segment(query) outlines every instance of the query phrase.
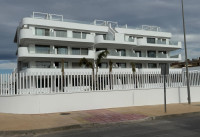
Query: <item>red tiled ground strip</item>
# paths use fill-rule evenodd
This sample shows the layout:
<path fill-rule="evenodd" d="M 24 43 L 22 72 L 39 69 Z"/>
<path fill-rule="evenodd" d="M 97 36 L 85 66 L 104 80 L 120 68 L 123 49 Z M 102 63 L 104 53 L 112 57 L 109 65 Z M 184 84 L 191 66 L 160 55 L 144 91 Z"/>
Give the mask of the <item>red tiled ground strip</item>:
<path fill-rule="evenodd" d="M 103 109 L 99 110 L 92 110 L 86 111 L 87 113 L 91 115 L 91 117 L 86 117 L 85 120 L 86 120 L 93 123 L 102 123 L 117 122 L 124 121 L 133 120 L 137 120 L 146 118 L 148 116 L 137 114 L 126 114 L 118 113 Z"/>

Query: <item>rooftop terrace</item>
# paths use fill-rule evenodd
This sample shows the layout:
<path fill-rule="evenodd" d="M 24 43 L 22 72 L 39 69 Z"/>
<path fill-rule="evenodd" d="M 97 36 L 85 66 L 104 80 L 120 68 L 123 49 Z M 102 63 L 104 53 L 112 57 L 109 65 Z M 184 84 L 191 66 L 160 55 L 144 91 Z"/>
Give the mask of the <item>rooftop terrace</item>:
<path fill-rule="evenodd" d="M 63 18 L 63 15 L 53 14 L 38 12 L 32 12 L 34 13 L 30 16 L 33 18 L 40 19 L 51 20 L 55 21 L 68 22 L 84 24 L 94 25 L 101 26 L 106 26 L 111 25 L 118 28 L 132 29 L 143 30 L 150 31 L 154 31 L 161 32 L 161 31 L 160 27 L 155 26 L 143 25 L 139 26 L 141 27 L 133 27 L 126 25 L 128 24 L 122 25 L 118 25 L 118 22 L 108 21 L 102 20 L 98 20 L 96 19 L 92 22 L 81 21 L 66 19 Z"/>

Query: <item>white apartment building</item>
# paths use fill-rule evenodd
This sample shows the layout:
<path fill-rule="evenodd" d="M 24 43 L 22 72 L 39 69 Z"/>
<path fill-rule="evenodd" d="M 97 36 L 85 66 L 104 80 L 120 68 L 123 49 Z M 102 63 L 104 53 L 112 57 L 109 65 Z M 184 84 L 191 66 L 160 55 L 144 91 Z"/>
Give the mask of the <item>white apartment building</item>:
<path fill-rule="evenodd" d="M 100 68 L 108 68 L 108 63 L 110 59 L 113 63 L 113 68 L 131 68 L 130 62 L 134 62 L 137 68 L 158 68 L 163 63 L 170 63 L 181 60 L 181 54 L 173 56 L 170 56 L 170 52 L 181 48 L 181 42 L 176 42 L 171 40 L 172 34 L 168 32 L 162 32 L 159 27 L 143 25 L 141 28 L 132 28 L 126 25 L 120 27 L 117 22 L 98 20 L 94 20 L 94 22 L 89 23 L 63 19 L 63 15 L 58 15 L 45 13 L 33 12 L 33 16 L 23 18 L 18 27 L 14 40 L 17 44 L 18 68 L 18 72 L 56 72 L 60 72 L 61 64 L 61 60 L 64 59 L 65 69 L 69 69 L 80 68 L 79 63 L 80 59 L 84 57 L 92 61 L 94 61 L 97 51 L 106 50 L 110 51 L 107 58 L 102 60 Z"/>

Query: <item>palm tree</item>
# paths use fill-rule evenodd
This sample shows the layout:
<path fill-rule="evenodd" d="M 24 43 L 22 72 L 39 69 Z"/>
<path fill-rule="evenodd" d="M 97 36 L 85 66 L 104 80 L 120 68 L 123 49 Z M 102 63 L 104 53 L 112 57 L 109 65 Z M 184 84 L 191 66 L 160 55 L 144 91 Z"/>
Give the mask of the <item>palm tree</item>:
<path fill-rule="evenodd" d="M 101 63 L 101 60 L 105 58 L 106 58 L 109 53 L 107 50 L 103 50 L 105 51 L 100 52 L 97 57 L 96 62 L 96 84 L 98 88 L 98 83 L 97 82 L 98 76 L 97 71 L 98 73 L 98 67 Z"/>
<path fill-rule="evenodd" d="M 96 62 L 96 72 L 98 72 L 98 67 L 101 63 L 101 61 L 104 57 L 105 59 L 109 53 L 106 49 L 105 51 L 102 51 L 102 52 L 98 54 Z"/>
<path fill-rule="evenodd" d="M 111 75 L 113 64 L 113 63 L 110 59 L 109 61 L 109 69 L 110 81 L 111 85 L 110 83 L 110 89 L 112 89 L 113 83 L 112 81 L 111 83 L 112 77 L 111 79 Z"/>
<path fill-rule="evenodd" d="M 85 57 L 83 58 L 79 61 L 79 64 L 80 66 L 85 65 L 85 67 L 93 69 L 92 70 L 92 74 L 93 82 L 94 84 L 95 79 L 94 74 L 94 63 L 93 65 L 92 61 L 87 60 Z M 93 85 L 93 86 L 94 86 L 95 85 Z"/>
<path fill-rule="evenodd" d="M 65 88 L 64 85 L 64 59 L 62 59 L 61 64 L 61 68 L 62 76 L 62 80 L 63 92 L 65 91 L 64 88 Z"/>
<path fill-rule="evenodd" d="M 130 64 L 132 69 L 132 72 L 134 77 L 132 78 L 135 78 L 135 74 L 136 68 L 135 67 L 135 63 L 131 62 Z M 136 85 L 136 89 L 137 87 L 137 81 L 135 81 Z"/>
<path fill-rule="evenodd" d="M 135 67 L 135 63 L 131 62 L 130 64 L 132 68 L 132 72 L 135 73 L 136 69 Z"/>

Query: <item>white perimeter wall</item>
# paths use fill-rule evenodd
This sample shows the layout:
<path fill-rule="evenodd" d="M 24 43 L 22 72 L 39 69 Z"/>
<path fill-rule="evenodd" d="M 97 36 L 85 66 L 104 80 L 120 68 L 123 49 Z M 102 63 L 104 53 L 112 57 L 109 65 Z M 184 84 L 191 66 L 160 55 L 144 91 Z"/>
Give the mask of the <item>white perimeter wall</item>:
<path fill-rule="evenodd" d="M 33 114 L 46 113 L 62 112 L 94 109 L 109 108 L 120 107 L 135 106 L 150 105 L 163 104 L 164 100 L 163 89 L 140 89 L 142 90 L 137 90 L 115 91 L 104 91 L 81 93 L 66 94 L 32 95 L 28 95 L 8 96 L 0 97 L 0 112 L 3 113 Z M 184 88 L 167 88 L 167 104 L 174 103 L 180 103 L 187 102 L 187 90 L 184 86 Z M 200 87 L 191 87 L 191 98 L 192 102 L 196 102 L 200 101 Z"/>

